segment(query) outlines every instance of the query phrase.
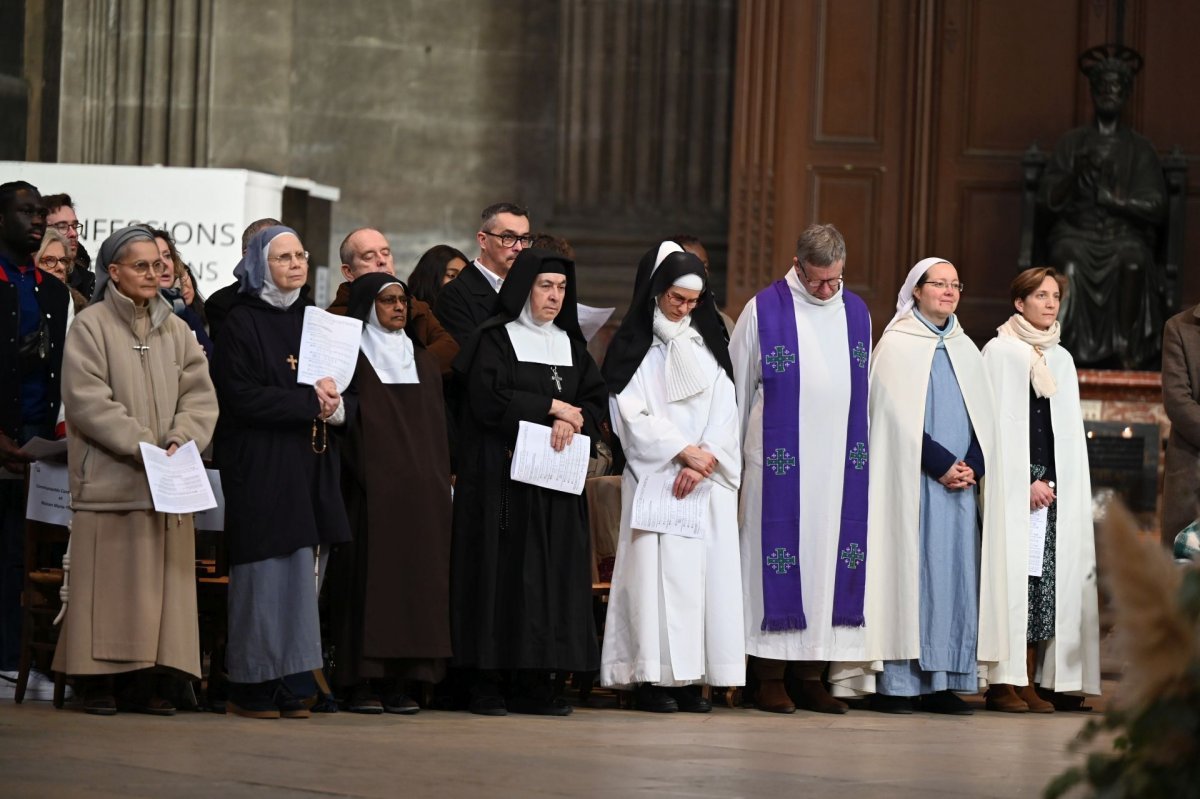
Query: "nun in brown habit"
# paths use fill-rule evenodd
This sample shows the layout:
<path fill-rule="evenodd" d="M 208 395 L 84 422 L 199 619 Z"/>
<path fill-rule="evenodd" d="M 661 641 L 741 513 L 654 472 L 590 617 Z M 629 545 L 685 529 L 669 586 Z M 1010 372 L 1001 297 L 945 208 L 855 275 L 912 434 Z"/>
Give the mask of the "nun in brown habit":
<path fill-rule="evenodd" d="M 419 706 L 406 695 L 406 682 L 438 682 L 450 657 L 449 576 L 452 509 L 449 480 L 450 470 L 440 369 L 437 359 L 406 331 L 410 305 L 406 284 L 388 273 L 370 273 L 355 279 L 350 290 L 349 315 L 364 321 L 364 329 L 354 382 L 359 397 L 358 416 L 352 421 L 343 453 L 343 491 L 355 541 L 340 545 L 331 557 L 329 584 L 333 609 L 336 672 L 333 678 L 346 710 L 363 713 L 415 713 Z"/>

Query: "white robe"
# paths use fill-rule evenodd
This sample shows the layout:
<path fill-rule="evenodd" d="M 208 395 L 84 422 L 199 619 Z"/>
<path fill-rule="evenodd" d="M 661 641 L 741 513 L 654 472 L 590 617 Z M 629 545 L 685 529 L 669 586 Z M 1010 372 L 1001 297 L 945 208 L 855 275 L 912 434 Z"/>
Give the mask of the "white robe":
<path fill-rule="evenodd" d="M 626 686 L 643 682 L 672 686 L 701 683 L 723 686 L 743 685 L 745 675 L 741 605 L 742 590 L 737 560 L 737 491 L 741 470 L 740 441 L 733 384 L 704 344 L 698 332 L 692 330 L 684 334 L 695 347 L 696 359 L 707 378 L 707 389 L 677 403 L 666 401 L 666 345 L 656 338 L 632 379 L 619 394 L 610 396 L 611 420 L 628 460 L 622 482 L 622 516 L 602 649 L 601 680 L 604 686 Z M 695 539 L 631 529 L 632 507 L 639 477 L 656 473 L 676 474 L 681 468 L 673 458 L 690 443 L 711 452 L 718 460 L 709 497 L 709 511 L 701 521 L 701 538 Z"/>
<path fill-rule="evenodd" d="M 868 663 L 853 668 L 850 663 L 830 677 L 840 684 L 838 692 L 874 692 L 874 676 L 885 660 L 908 660 L 920 658 L 920 556 L 921 456 L 928 380 L 938 337 L 910 313 L 886 329 L 872 357 L 870 396 L 870 473 L 867 575 L 865 605 Z M 944 340 L 985 462 L 985 476 L 980 483 L 980 503 L 983 516 L 977 654 L 981 686 L 991 682 L 1026 685 L 1024 662 L 1015 670 L 1016 658 L 1010 658 L 1008 576 L 1010 568 L 1024 569 L 1024 562 L 1011 564 L 1005 538 L 1002 470 L 999 466 L 996 423 L 991 389 L 979 350 L 958 324 Z"/>
<path fill-rule="evenodd" d="M 764 612 L 762 587 L 761 526 L 763 471 L 762 417 L 764 405 L 756 299 L 749 301 L 739 318 L 730 345 L 741 423 L 745 464 L 740 505 L 741 554 L 747 654 L 763 658 L 791 661 L 863 660 L 864 656 L 864 628 L 832 626 L 835 579 L 838 559 L 847 419 L 852 392 L 845 306 L 839 293 L 831 304 L 812 304 L 791 269 L 785 278 L 791 291 L 796 322 L 801 391 L 799 429 L 800 448 L 797 490 L 801 493 L 799 526 L 796 542 L 801 577 L 803 605 L 807 626 L 804 630 L 762 631 Z"/>
<path fill-rule="evenodd" d="M 1095 551 L 1089 466 L 1075 367 L 1070 353 L 1058 345 L 1043 352 L 1058 389 L 1050 401 L 1057 483 L 1057 521 L 1055 589 L 1055 637 L 1040 646 L 1040 685 L 1052 691 L 1100 694 L 1099 630 Z M 1029 539 L 1029 433 L 1029 417 L 1030 363 L 1032 347 L 1016 338 L 1001 336 L 989 341 L 982 354 L 994 393 L 1000 429 L 1007 433 L 1000 437 L 1000 460 L 1005 486 L 1005 513 L 1010 562 L 1025 562 Z M 1028 615 L 1027 570 L 1015 570 L 1009 574 L 1010 654 L 1013 669 L 1024 669 Z"/>

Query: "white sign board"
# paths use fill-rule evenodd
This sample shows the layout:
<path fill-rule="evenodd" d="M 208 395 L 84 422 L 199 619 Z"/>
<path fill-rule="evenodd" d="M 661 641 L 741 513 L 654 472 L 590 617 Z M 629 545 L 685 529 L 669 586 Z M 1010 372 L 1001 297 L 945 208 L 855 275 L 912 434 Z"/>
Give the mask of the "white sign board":
<path fill-rule="evenodd" d="M 196 275 L 202 294 L 207 295 L 233 281 L 233 270 L 241 256 L 241 235 L 246 225 L 259 218 L 281 216 L 283 189 L 287 186 L 305 190 L 313 195 L 336 202 L 341 193 L 335 188 L 319 185 L 307 180 L 236 169 L 94 165 L 0 161 L 0 174 L 4 181 L 24 180 L 36 186 L 42 194 L 69 193 L 83 228 L 78 236 L 93 257 L 106 237 L 123 227 L 140 222 L 170 232 L 182 256 Z M 329 255 L 315 252 L 314 259 L 319 265 Z"/>

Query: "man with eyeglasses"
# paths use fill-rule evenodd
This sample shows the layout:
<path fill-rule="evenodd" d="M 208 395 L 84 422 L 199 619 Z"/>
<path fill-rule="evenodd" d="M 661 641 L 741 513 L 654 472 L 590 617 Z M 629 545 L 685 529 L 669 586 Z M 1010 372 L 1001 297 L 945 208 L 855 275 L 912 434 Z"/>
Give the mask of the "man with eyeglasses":
<path fill-rule="evenodd" d="M 24 490 L 21 476 L 30 459 L 19 447 L 35 436 L 53 438 L 60 405 L 61 365 L 70 298 L 66 285 L 38 269 L 34 261 L 46 228 L 46 208 L 37 188 L 23 181 L 0 184 L 0 697 L 12 697 L 17 674 L 21 628 L 20 596 L 23 583 Z M 27 697 L 49 700 L 53 685 L 38 673 L 31 673 Z"/>
<path fill-rule="evenodd" d="M 43 196 L 43 201 L 47 210 L 46 227 L 55 229 L 67 239 L 67 256 L 74 265 L 68 276 L 68 284 L 90 300 L 94 289 L 96 278 L 90 267 L 90 260 L 78 257 L 80 253 L 79 234 L 83 228 L 77 217 L 70 194 L 62 193 Z"/>
<path fill-rule="evenodd" d="M 863 661 L 865 638 L 863 634 L 867 507 L 867 378 L 871 344 L 870 317 L 864 301 L 842 287 L 846 255 L 845 239 L 832 224 L 810 225 L 801 236 L 787 276 L 767 287 L 748 303 L 737 323 L 730 345 L 738 405 L 742 415 L 743 455 L 741 546 L 746 639 L 751 674 L 757 681 L 757 708 L 768 712 L 791 713 L 797 706 L 823 713 L 846 713 L 847 705 L 830 695 L 822 678 L 830 661 Z M 832 664 L 830 681 L 838 679 L 838 665 Z"/>
<path fill-rule="evenodd" d="M 481 251 L 473 266 L 462 270 L 458 277 L 443 287 L 438 296 L 435 314 L 443 326 L 462 347 L 473 334 L 477 327 L 497 312 L 500 288 L 518 254 L 533 243 L 527 209 L 506 201 L 489 206 L 481 214 L 482 222 L 476 237 Z"/>
<path fill-rule="evenodd" d="M 334 300 L 326 310 L 337 315 L 347 315 L 352 282 L 363 275 L 378 272 L 395 275 L 394 258 L 389 242 L 378 229 L 363 227 L 354 230 L 344 239 L 339 248 L 342 274 L 347 280 L 338 287 Z M 460 348 L 453 337 L 442 327 L 429 304 L 410 296 L 407 329 L 411 335 L 415 336 L 437 360 L 443 376 L 450 374 L 452 363 Z"/>

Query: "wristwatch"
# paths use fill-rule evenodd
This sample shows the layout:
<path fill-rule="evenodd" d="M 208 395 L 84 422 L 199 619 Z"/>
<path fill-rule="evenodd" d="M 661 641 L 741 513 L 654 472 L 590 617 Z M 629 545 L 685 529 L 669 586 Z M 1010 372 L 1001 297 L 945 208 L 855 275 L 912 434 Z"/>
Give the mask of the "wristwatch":
<path fill-rule="evenodd" d="M 1056 484 L 1055 482 L 1051 480 L 1052 481 L 1046 481 L 1048 486 L 1052 490 L 1056 489 Z"/>

